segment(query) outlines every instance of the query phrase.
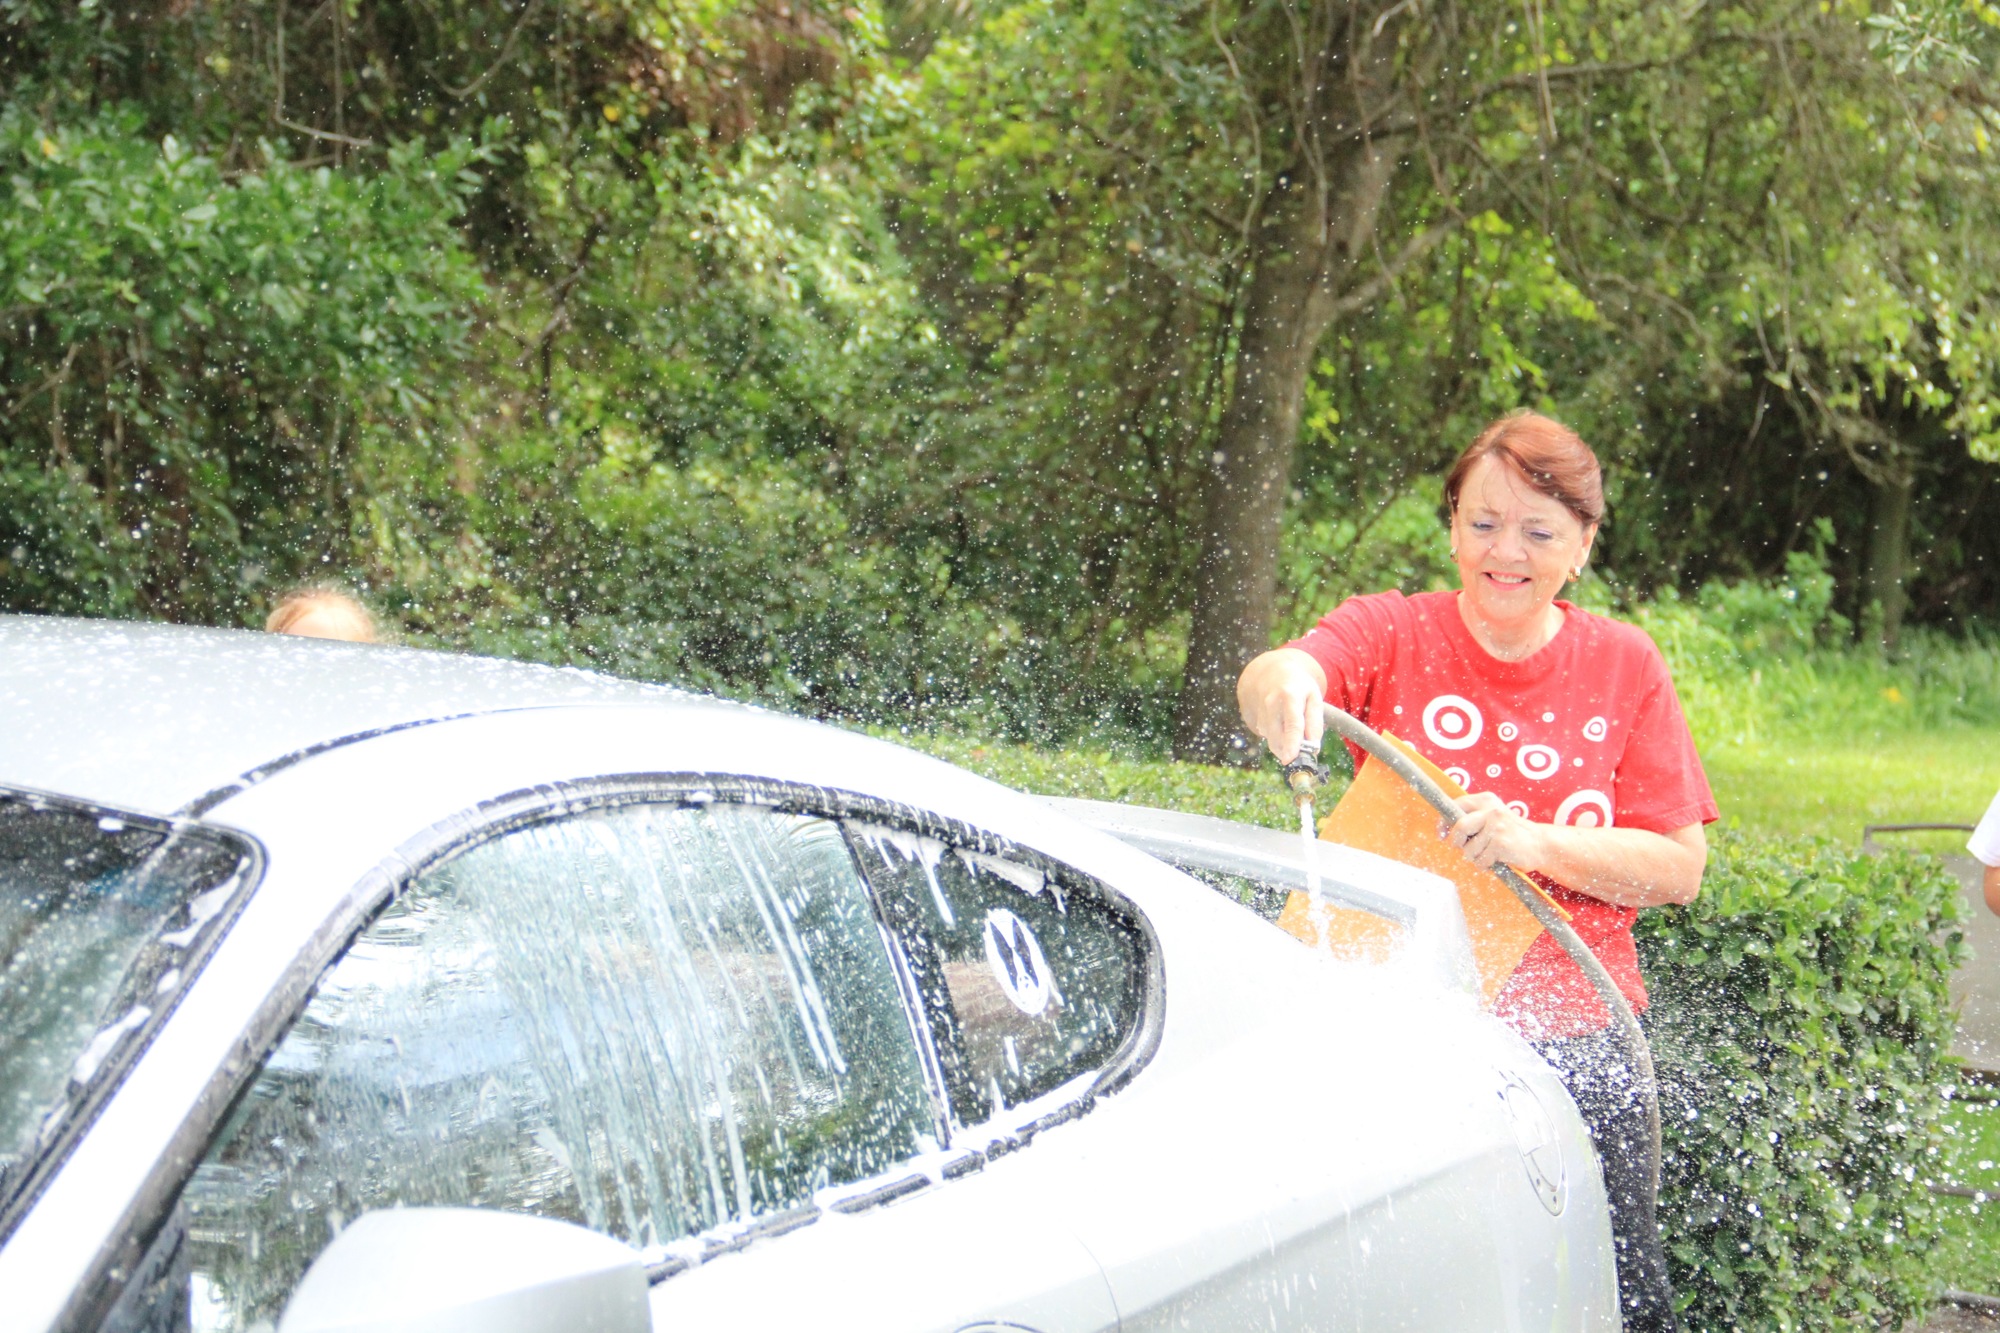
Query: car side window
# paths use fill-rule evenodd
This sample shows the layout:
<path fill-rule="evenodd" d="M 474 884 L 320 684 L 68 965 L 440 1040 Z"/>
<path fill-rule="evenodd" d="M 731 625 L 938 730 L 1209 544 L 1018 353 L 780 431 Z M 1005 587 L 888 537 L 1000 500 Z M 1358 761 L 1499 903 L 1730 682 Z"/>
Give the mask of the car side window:
<path fill-rule="evenodd" d="M 953 1115 L 960 1124 L 975 1125 L 1108 1064 L 1142 1020 L 1145 997 L 1146 939 L 1126 914 L 1079 878 L 1069 883 L 1025 859 L 992 856 L 894 828 L 855 822 L 849 830 L 890 923 L 902 939 L 943 1066 Z"/>
<path fill-rule="evenodd" d="M 935 1146 L 937 1119 L 884 935 L 840 828 L 825 820 L 718 802 L 704 806 L 620 805 L 536 823 L 485 841 L 422 874 L 353 942 L 252 1084 L 185 1190 L 194 1329 L 247 1330 L 274 1319 L 305 1268 L 344 1223 L 366 1210 L 405 1204 L 491 1207 L 569 1219 L 644 1247 L 806 1203 L 817 1189 L 872 1176 Z"/>

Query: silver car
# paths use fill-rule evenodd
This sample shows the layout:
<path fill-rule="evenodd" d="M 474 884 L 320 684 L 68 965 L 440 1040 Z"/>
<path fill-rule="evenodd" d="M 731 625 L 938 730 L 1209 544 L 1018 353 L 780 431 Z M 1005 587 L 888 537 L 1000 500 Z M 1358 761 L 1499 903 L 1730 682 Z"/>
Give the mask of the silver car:
<path fill-rule="evenodd" d="M 1468 992 L 1462 917 L 1440 880 L 1329 846 L 1322 869 L 1333 902 L 1381 917 L 1401 946 L 1379 963 L 1335 962 L 1230 899 L 1269 902 L 1301 873 L 1291 844 L 1259 829 L 1115 807 L 1055 808 L 936 761 L 839 729 L 592 674 L 425 652 L 168 627 L 0 616 L 0 1327 L 9 1330 L 830 1330 L 1615 1329 L 1615 1290 L 1602 1184 L 1582 1123 L 1554 1075 Z"/>

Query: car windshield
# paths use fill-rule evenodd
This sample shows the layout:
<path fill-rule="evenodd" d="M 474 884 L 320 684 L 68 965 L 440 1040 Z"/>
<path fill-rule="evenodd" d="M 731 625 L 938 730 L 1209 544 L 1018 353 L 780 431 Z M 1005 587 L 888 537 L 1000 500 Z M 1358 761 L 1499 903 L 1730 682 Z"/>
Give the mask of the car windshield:
<path fill-rule="evenodd" d="M 0 792 L 0 1208 L 13 1199 L 43 1149 L 57 1141 L 78 1110 L 167 1006 L 246 882 L 247 849 L 222 834 L 38 796 Z"/>

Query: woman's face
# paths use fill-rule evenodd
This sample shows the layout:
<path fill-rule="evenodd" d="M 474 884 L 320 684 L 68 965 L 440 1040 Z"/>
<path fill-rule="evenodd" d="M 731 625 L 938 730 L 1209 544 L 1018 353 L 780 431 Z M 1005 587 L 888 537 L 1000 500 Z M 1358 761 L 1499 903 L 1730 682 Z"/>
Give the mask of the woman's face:
<path fill-rule="evenodd" d="M 1544 612 L 1587 557 L 1596 526 L 1585 527 L 1562 503 L 1534 489 L 1512 465 L 1490 455 L 1477 460 L 1464 479 L 1450 530 L 1462 587 L 1479 616 L 1496 625 L 1525 624 Z"/>

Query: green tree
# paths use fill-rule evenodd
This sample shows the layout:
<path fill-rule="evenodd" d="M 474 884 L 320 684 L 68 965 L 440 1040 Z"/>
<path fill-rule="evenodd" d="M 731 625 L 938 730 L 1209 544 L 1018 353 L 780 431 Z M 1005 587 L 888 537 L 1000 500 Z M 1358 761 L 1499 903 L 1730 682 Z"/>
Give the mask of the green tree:
<path fill-rule="evenodd" d="M 823 3 L 567 0 L 107 6 L 0 0 L 9 162 L 0 419 L 0 591 L 9 605 L 228 620 L 254 616 L 263 581 L 334 566 L 368 582 L 412 634 L 701 682 L 827 713 L 976 718 L 979 726 L 1056 735 L 1095 725 L 1157 738 L 1170 714 L 1183 753 L 1231 754 L 1229 684 L 1242 660 L 1349 590 L 1443 579 L 1431 477 L 1481 421 L 1523 403 L 1571 417 L 1607 460 L 1614 518 L 1599 551 L 1624 590 L 1781 570 L 1790 552 L 1824 546 L 1846 612 L 1892 640 L 1907 595 L 1923 618 L 2000 599 L 2000 538 L 1976 521 L 1993 441 L 1993 11 L 1981 0 L 1639 6 L 1230 0 Z"/>
<path fill-rule="evenodd" d="M 1854 469 L 1872 496 L 1850 527 L 1867 533 L 1856 603 L 1877 606 L 1880 637 L 1893 643 L 1905 601 L 1914 490 L 1922 474 L 1964 457 L 1995 458 L 1994 224 L 2000 213 L 1991 167 L 1987 75 L 1965 42 L 1996 50 L 1978 4 L 1924 26 L 1905 8 L 1874 16 L 1865 5 L 1776 15 L 1757 41 L 1731 42 L 1729 59 L 1685 61 L 1594 102 L 1590 150 L 1566 178 L 1559 234 L 1577 258 L 1578 280 L 1612 315 L 1620 347 L 1597 342 L 1584 394 L 1608 405 L 1635 383 L 1662 386 L 1683 422 L 1724 396 L 1745 394 L 1791 418 L 1793 453 L 1820 454 Z M 1628 438 L 1652 424 L 1656 444 L 1622 460 L 1636 477 L 1669 470 L 1663 450 L 1701 448 L 1670 421 L 1646 422 L 1627 400 L 1604 433 Z M 1795 511 L 1775 561 L 1810 532 L 1811 510 Z M 1709 465 L 1728 483 L 1763 491 L 1723 454 Z M 1693 497 L 1668 491 L 1666 501 L 1686 511 Z M 1751 442 L 1762 428 L 1757 409 L 1746 426 Z"/>
<path fill-rule="evenodd" d="M 1865 7 L 1746 3 L 1679 11 L 1647 6 L 1412 7 L 1268 1 L 1248 4 L 1013 6 L 928 58 L 952 131 L 925 164 L 935 224 L 961 252 L 955 286 L 940 288 L 980 347 L 1035 366 L 1044 384 L 1188 385 L 1163 457 L 1123 449 L 1102 415 L 1069 414 L 1059 461 L 1092 476 L 1140 476 L 1191 563 L 1141 562 L 1188 614 L 1176 749 L 1211 760 L 1232 752 L 1234 673 L 1271 639 L 1284 515 L 1385 507 L 1485 415 L 1525 402 L 1553 408 L 1589 427 L 1639 514 L 1672 431 L 1643 432 L 1649 415 L 1687 415 L 1760 374 L 1814 433 L 1885 478 L 1928 429 L 1982 450 L 1990 385 L 1983 220 L 1992 211 L 1975 68 L 1925 37 L 1889 32 Z M 1882 520 L 1875 584 L 1894 583 L 1895 524 Z M 1143 623 L 1172 623 L 1138 596 L 1108 600 Z M 1099 339 L 1095 358 L 1056 351 L 1053 337 Z M 1674 543 L 1672 516 L 1624 549 Z M 1148 268 L 1171 279 L 1148 293 Z"/>
<path fill-rule="evenodd" d="M 969 255 L 961 321 L 999 354 L 1079 378 L 1088 359 L 1106 384 L 1139 389 L 1133 444 L 1068 425 L 1064 462 L 1100 457 L 1096 470 L 1141 478 L 1155 514 L 1173 524 L 1175 564 L 1154 560 L 1143 587 L 1167 590 L 1186 619 L 1186 661 L 1174 735 L 1180 753 L 1214 760 L 1231 749 L 1234 673 L 1269 642 L 1278 583 L 1279 540 L 1311 378 L 1330 328 L 1394 299 L 1441 256 L 1509 264 L 1491 244 L 1444 245 L 1473 218 L 1493 218 L 1488 238 L 1514 230 L 1493 209 L 1516 211 L 1510 189 L 1541 160 L 1550 84 L 1605 76 L 1606 64 L 1551 55 L 1539 10 L 1531 24 L 1487 7 L 1284 3 L 1010 7 L 962 42 L 942 44 L 926 64 L 952 127 L 927 174 L 938 223 Z M 1451 299 L 1437 312 L 1402 306 L 1409 332 L 1451 329 L 1450 343 L 1482 342 L 1480 302 Z M 1622 40 L 1669 58 L 1688 38 L 1654 23 Z M 1110 355 L 1065 356 L 1042 344 L 1055 329 L 1068 342 L 1097 335 Z M 1131 602 L 1141 626 L 1163 620 L 1141 595 Z M 1178 429 L 1145 429 L 1156 406 Z"/>

